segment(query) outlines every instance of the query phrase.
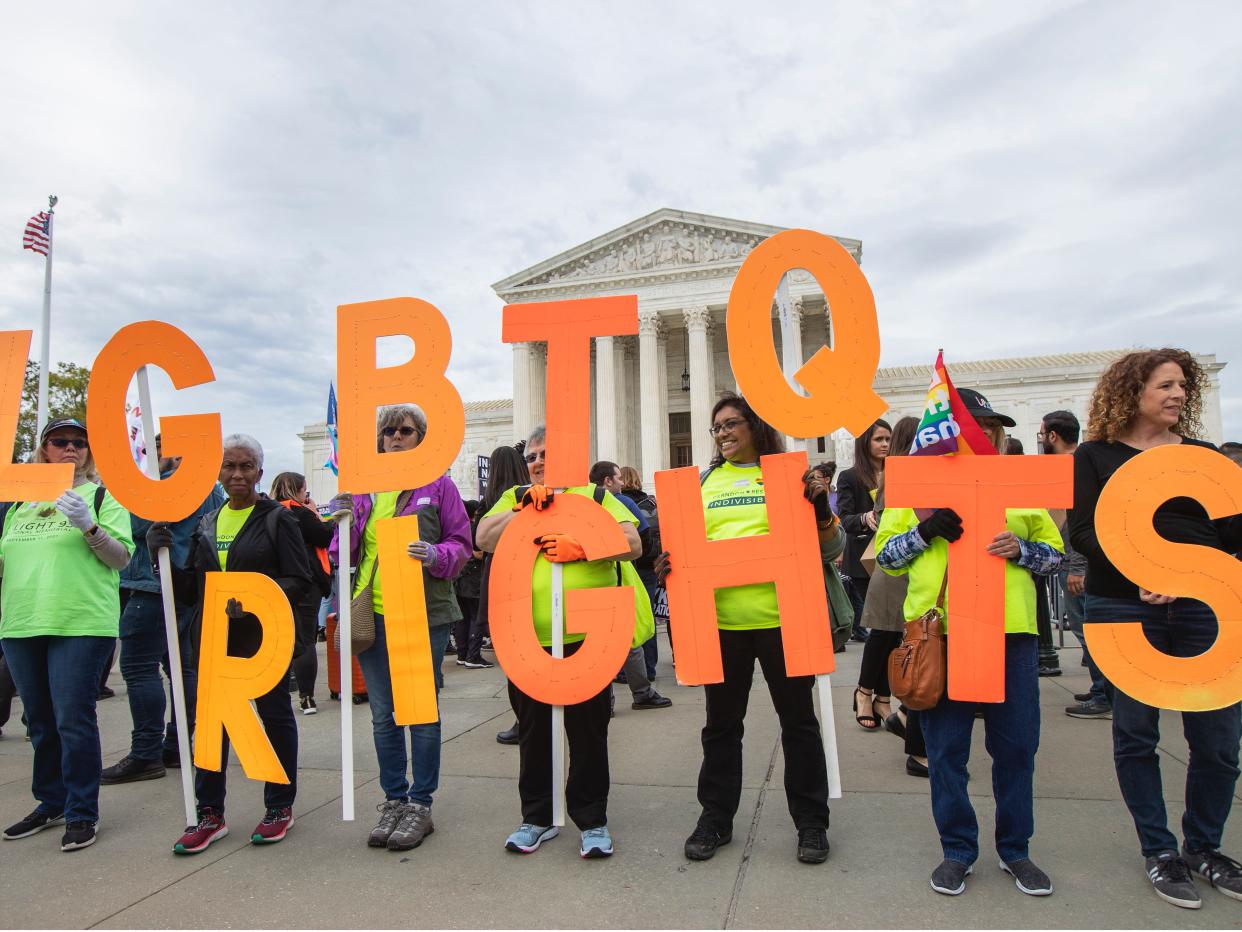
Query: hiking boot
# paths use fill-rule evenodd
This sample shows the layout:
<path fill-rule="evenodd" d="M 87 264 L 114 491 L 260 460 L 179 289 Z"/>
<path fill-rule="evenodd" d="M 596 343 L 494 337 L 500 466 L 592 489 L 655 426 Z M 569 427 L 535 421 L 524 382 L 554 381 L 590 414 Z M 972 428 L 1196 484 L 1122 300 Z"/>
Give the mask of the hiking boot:
<path fill-rule="evenodd" d="M 432 820 L 430 807 L 416 802 L 409 802 L 403 807 L 399 823 L 388 839 L 387 849 L 391 851 L 405 851 L 418 847 L 428 835 L 434 833 L 434 825 Z"/>
<path fill-rule="evenodd" d="M 1031 896 L 1048 896 L 1053 892 L 1051 882 L 1047 875 L 1028 858 L 1008 862 L 999 860 L 999 868 L 1014 877 L 1017 888 L 1022 892 Z"/>
<path fill-rule="evenodd" d="M 161 760 L 143 760 L 127 755 L 116 764 L 102 770 L 100 781 L 101 785 L 113 785 L 160 778 L 166 776 L 166 769 Z"/>
<path fill-rule="evenodd" d="M 559 829 L 555 826 L 539 826 L 528 823 L 522 823 L 507 839 L 505 845 L 506 850 L 521 853 L 532 853 L 544 842 L 556 837 L 559 833 Z"/>
<path fill-rule="evenodd" d="M 66 824 L 66 830 L 62 836 L 61 843 L 61 851 L 66 852 L 88 847 L 96 842 L 96 823 L 89 821 L 71 821 Z"/>
<path fill-rule="evenodd" d="M 581 833 L 580 848 L 580 856 L 585 859 L 596 859 L 610 857 L 614 850 L 609 830 L 606 825 L 585 830 Z"/>
<path fill-rule="evenodd" d="M 1196 909 L 1201 908 L 1202 902 L 1194 883 L 1188 864 L 1174 851 L 1170 850 L 1146 859 L 1147 874 L 1157 896 L 1166 901 L 1183 908 Z"/>
<path fill-rule="evenodd" d="M 1183 848 L 1183 858 L 1191 869 L 1209 880 L 1211 885 L 1227 896 L 1242 901 L 1242 864 L 1216 850 L 1193 851 Z"/>
<path fill-rule="evenodd" d="M 822 828 L 805 828 L 799 830 L 797 853 L 797 858 L 800 862 L 816 864 L 825 862 L 829 855 L 829 843 L 826 830 Z"/>
<path fill-rule="evenodd" d="M 48 828 L 64 823 L 64 817 L 63 812 L 49 814 L 36 809 L 24 818 L 5 829 L 3 833 L 3 840 L 14 840 L 31 836 Z"/>
<path fill-rule="evenodd" d="M 302 696 L 300 699 L 300 708 L 303 715 L 312 715 L 317 714 L 317 705 L 313 696 Z"/>
<path fill-rule="evenodd" d="M 685 842 L 684 851 L 686 857 L 691 860 L 702 861 L 712 859 L 718 848 L 730 843 L 732 839 L 731 831 L 722 835 L 711 829 L 698 824 L 695 829 Z"/>
<path fill-rule="evenodd" d="M 369 834 L 367 842 L 368 847 L 381 848 L 386 848 L 390 837 L 395 830 L 402 817 L 404 800 L 387 800 L 380 804 L 376 808 L 380 815 L 376 825 Z"/>
<path fill-rule="evenodd" d="M 933 872 L 930 879 L 931 888 L 935 891 L 944 895 L 955 896 L 960 894 L 965 890 L 966 882 L 965 878 L 974 871 L 972 867 L 957 861 L 945 858 Z"/>
<path fill-rule="evenodd" d="M 517 721 L 510 728 L 497 733 L 496 738 L 497 742 L 504 745 L 515 745 L 519 744 L 518 727 Z"/>
<path fill-rule="evenodd" d="M 281 807 L 279 808 L 268 808 L 263 818 L 252 833 L 251 839 L 254 844 L 274 844 L 284 839 L 288 831 L 295 823 L 291 807 Z"/>
<path fill-rule="evenodd" d="M 650 689 L 644 697 L 640 698 L 634 698 L 632 702 L 632 708 L 636 710 L 657 709 L 661 709 L 671 707 L 672 701 L 658 693 L 655 689 Z"/>
<path fill-rule="evenodd" d="M 1070 717 L 1081 719 L 1095 719 L 1112 720 L 1112 705 L 1105 699 L 1090 699 L 1065 708 L 1065 713 Z"/>
<path fill-rule="evenodd" d="M 211 843 L 228 835 L 228 829 L 222 813 L 209 807 L 205 807 L 199 810 L 199 823 L 195 826 L 188 826 L 182 836 L 173 846 L 174 853 L 181 855 L 192 855 L 205 850 Z"/>

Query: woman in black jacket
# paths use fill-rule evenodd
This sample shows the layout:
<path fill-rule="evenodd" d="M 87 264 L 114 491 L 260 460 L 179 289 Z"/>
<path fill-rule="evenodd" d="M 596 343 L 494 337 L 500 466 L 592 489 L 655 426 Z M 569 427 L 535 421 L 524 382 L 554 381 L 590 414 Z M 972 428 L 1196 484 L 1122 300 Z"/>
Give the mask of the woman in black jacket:
<path fill-rule="evenodd" d="M 293 515 L 274 500 L 258 496 L 257 487 L 262 474 L 263 450 L 251 436 L 236 434 L 225 438 L 219 481 L 230 500 L 203 518 L 192 539 L 187 566 L 174 568 L 175 584 L 197 601 L 197 616 L 193 625 L 196 650 L 200 643 L 206 572 L 260 572 L 276 581 L 292 605 L 297 605 L 312 584 L 304 542 Z M 292 807 L 296 794 L 298 733 L 285 679 L 254 702 L 267 736 L 290 782 L 264 784 L 265 815 L 250 837 L 255 844 L 279 843 L 294 823 Z M 196 769 L 195 782 L 199 823 L 188 828 L 174 846 L 175 854 L 196 854 L 228 833 L 224 812 L 229 739 L 224 734 L 220 771 Z M 239 657 L 254 656 L 261 642 L 262 632 L 259 620 L 234 599 L 228 605 L 228 654 Z M 171 545 L 172 537 L 168 523 L 154 523 L 146 536 L 151 553 Z"/>
<path fill-rule="evenodd" d="M 837 485 L 837 506 L 841 524 L 847 535 L 843 559 L 843 574 L 850 579 L 849 591 L 854 608 L 855 626 L 853 640 L 867 640 L 860 623 L 870 577 L 859 560 L 874 536 L 879 520 L 875 505 L 891 440 L 891 426 L 881 418 L 855 439 L 855 464 L 840 474 Z M 858 687 L 855 692 L 853 704 L 857 722 L 866 730 L 875 732 L 890 711 L 888 696 L 875 694 L 880 680 L 880 664 L 875 662 L 880 655 L 873 650 L 872 664 L 868 664 L 868 655 L 864 652 Z"/>

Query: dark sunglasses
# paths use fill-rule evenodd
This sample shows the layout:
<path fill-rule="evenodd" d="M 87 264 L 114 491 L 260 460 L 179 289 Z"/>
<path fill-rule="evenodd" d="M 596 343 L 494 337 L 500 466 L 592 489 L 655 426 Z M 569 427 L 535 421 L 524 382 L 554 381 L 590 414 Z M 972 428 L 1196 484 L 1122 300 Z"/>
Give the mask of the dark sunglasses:
<path fill-rule="evenodd" d="M 540 450 L 535 453 L 529 453 L 524 455 L 525 462 L 528 464 L 533 464 L 537 461 L 541 460 L 546 461 L 546 450 Z"/>
<path fill-rule="evenodd" d="M 64 449 L 72 445 L 76 449 L 89 449 L 87 438 L 65 437 L 51 438 L 47 441 L 50 445 L 58 449 Z"/>
<path fill-rule="evenodd" d="M 407 438 L 416 433 L 418 429 L 405 425 L 398 427 L 383 427 L 382 432 L 383 436 L 390 439 L 398 434 L 403 438 Z"/>

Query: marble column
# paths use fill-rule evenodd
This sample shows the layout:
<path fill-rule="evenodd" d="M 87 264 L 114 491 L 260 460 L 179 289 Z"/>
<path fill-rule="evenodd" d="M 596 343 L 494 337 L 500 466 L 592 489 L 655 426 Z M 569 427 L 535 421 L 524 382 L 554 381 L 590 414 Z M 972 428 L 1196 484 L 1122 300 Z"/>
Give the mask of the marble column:
<path fill-rule="evenodd" d="M 515 436 L 510 443 L 529 435 L 531 428 L 535 425 L 533 405 L 533 379 L 531 343 L 514 343 L 512 347 L 513 355 L 513 428 Z"/>
<path fill-rule="evenodd" d="M 531 396 L 532 426 L 541 425 L 546 425 L 546 387 L 547 365 L 547 343 L 531 343 L 530 347 L 531 363 Z M 529 430 L 519 438 L 523 439 L 529 434 Z"/>
<path fill-rule="evenodd" d="M 641 455 L 641 468 L 644 480 L 644 487 L 648 490 L 654 489 L 654 473 L 664 466 L 665 453 L 662 449 L 663 435 L 660 421 L 666 390 L 666 379 L 664 370 L 661 365 L 659 339 L 661 325 L 658 312 L 640 312 L 639 323 L 639 368 Z"/>
<path fill-rule="evenodd" d="M 690 425 L 693 461 L 697 468 L 704 469 L 711 459 L 713 444 L 709 433 L 712 402 L 712 318 L 706 305 L 683 309 L 683 316 L 688 334 L 688 365 L 690 377 Z"/>
<path fill-rule="evenodd" d="M 619 445 L 617 411 L 617 392 L 614 338 L 610 336 L 595 337 L 595 418 L 596 460 L 617 461 Z"/>
<path fill-rule="evenodd" d="M 803 299 L 799 297 L 788 302 L 786 312 L 781 314 L 782 358 L 782 366 L 787 381 L 798 395 L 806 395 L 805 391 L 792 376 L 803 364 L 802 331 Z M 786 449 L 790 452 L 807 449 L 806 441 L 786 435 Z"/>
<path fill-rule="evenodd" d="M 631 397 L 636 388 L 636 382 L 629 373 L 629 361 L 631 354 L 628 337 L 619 337 L 614 340 L 614 365 L 616 396 L 617 402 L 615 407 L 617 420 L 616 461 L 620 465 L 634 465 L 635 459 L 631 437 L 631 431 L 637 415 L 631 411 Z"/>

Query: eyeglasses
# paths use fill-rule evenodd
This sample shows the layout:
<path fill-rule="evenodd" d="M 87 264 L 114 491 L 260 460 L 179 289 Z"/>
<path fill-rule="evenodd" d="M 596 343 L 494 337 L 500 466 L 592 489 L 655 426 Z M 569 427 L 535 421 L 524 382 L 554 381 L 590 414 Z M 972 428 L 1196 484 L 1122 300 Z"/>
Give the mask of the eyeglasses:
<path fill-rule="evenodd" d="M 527 464 L 533 464 L 537 461 L 546 461 L 546 450 L 541 449 L 535 452 L 525 454 L 524 459 Z"/>
<path fill-rule="evenodd" d="M 89 445 L 86 438 L 67 437 L 54 437 L 47 441 L 50 445 L 58 449 L 64 449 L 72 445 L 76 449 L 88 449 Z"/>
<path fill-rule="evenodd" d="M 392 438 L 398 434 L 403 438 L 407 438 L 418 432 L 416 428 L 405 425 L 398 427 L 383 427 L 382 432 L 383 436 L 387 438 Z"/>
<path fill-rule="evenodd" d="M 709 428 L 710 435 L 714 437 L 725 431 L 731 432 L 746 423 L 746 419 L 734 418 L 713 426 Z"/>

